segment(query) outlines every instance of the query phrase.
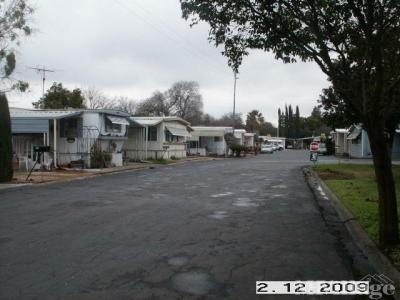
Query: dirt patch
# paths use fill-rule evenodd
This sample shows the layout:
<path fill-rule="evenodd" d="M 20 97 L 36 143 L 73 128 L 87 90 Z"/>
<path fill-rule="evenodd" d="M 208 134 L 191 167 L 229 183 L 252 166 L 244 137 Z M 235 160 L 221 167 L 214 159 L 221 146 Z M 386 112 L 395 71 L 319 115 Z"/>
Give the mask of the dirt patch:
<path fill-rule="evenodd" d="M 55 171 L 48 172 L 40 171 L 34 171 L 26 182 L 26 178 L 28 174 L 27 172 L 18 172 L 14 173 L 13 179 L 12 183 L 41 183 L 57 181 L 63 181 L 76 178 L 91 176 L 94 176 L 89 173 L 81 171 L 64 171 L 59 170 Z"/>
<path fill-rule="evenodd" d="M 337 171 L 331 170 L 322 170 L 324 171 L 319 171 L 317 172 L 319 176 L 322 180 L 349 180 L 354 179 L 357 177 L 353 174 L 349 173 L 345 173 Z"/>

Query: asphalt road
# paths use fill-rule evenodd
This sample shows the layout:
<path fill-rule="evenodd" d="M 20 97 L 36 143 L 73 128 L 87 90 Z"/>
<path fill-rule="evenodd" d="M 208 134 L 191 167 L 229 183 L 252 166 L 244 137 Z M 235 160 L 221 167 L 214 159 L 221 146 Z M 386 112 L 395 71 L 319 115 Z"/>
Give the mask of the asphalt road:
<path fill-rule="evenodd" d="M 261 155 L 249 158 L 189 163 L 150 170 L 133 171 L 71 182 L 3 191 L 0 194 L 0 299 L 278 299 L 277 296 L 255 296 L 255 280 L 344 280 L 353 278 L 347 257 L 336 237 L 328 231 L 302 174 L 301 166 L 308 164 L 308 153 L 300 151 L 286 151 L 279 153 Z M 300 296 L 295 299 L 315 299 Z"/>

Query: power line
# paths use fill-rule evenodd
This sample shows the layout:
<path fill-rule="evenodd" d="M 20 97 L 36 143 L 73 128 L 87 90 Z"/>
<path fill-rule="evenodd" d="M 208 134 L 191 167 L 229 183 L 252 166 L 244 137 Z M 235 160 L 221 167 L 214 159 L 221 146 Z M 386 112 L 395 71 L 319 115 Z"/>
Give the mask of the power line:
<path fill-rule="evenodd" d="M 204 61 L 206 61 L 206 59 L 194 51 L 189 48 L 167 32 L 166 32 L 159 28 L 151 22 L 131 8 L 124 3 L 119 0 L 115 0 L 115 4 L 116 3 L 122 7 L 127 11 L 139 18 L 144 22 L 146 23 L 156 31 L 164 37 L 170 40 L 175 46 L 175 44 L 179 44 L 181 48 L 188 52 L 190 54 Z M 207 61 L 210 67 L 214 68 L 216 71 L 220 71 L 220 69 L 216 68 L 216 66 Z"/>
<path fill-rule="evenodd" d="M 150 16 L 153 16 L 160 22 L 164 29 L 168 30 L 169 32 L 170 33 L 174 35 L 183 41 L 191 46 L 200 54 L 206 58 L 211 60 L 212 61 L 215 59 L 205 52 L 198 48 L 199 46 L 193 43 L 177 31 L 172 27 L 167 22 L 144 7 L 139 4 L 137 0 L 130 0 L 136 3 L 135 4 L 135 5 Z"/>

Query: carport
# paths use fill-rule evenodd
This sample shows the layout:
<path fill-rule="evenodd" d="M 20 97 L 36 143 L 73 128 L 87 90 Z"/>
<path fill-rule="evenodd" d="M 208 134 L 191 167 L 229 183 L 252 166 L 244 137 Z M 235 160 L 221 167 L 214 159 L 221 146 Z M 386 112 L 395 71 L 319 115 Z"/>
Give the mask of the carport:
<path fill-rule="evenodd" d="M 11 123 L 11 127 L 13 138 L 13 151 L 20 157 L 33 158 L 33 145 L 39 145 L 52 146 L 53 160 L 54 165 L 57 166 L 57 144 L 58 120 L 79 115 L 82 113 L 78 111 L 56 111 L 38 110 L 14 108 L 10 108 Z"/>

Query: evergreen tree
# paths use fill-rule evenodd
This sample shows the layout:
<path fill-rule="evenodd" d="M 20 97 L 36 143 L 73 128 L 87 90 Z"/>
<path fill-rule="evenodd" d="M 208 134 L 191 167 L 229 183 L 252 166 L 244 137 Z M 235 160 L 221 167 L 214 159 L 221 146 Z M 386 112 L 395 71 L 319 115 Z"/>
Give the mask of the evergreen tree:
<path fill-rule="evenodd" d="M 300 130 L 301 132 L 300 125 L 300 114 L 298 105 L 296 105 L 295 120 L 295 139 L 300 138 Z"/>
<path fill-rule="evenodd" d="M 281 110 L 282 109 L 278 108 L 278 135 L 281 136 L 282 136 L 282 121 Z"/>
<path fill-rule="evenodd" d="M 1 92 L 0 97 L 0 182 L 6 182 L 11 181 L 13 177 L 12 158 L 12 146 L 11 123 L 10 116 L 7 98 L 5 94 Z"/>
<path fill-rule="evenodd" d="M 294 132 L 293 134 L 294 129 L 294 125 L 293 114 L 292 106 L 290 105 L 289 104 L 288 113 L 288 136 L 289 138 L 293 138 L 294 136 Z"/>
<path fill-rule="evenodd" d="M 55 109 L 78 108 L 83 108 L 85 107 L 84 103 L 85 101 L 80 89 L 75 89 L 71 91 L 63 87 L 61 83 L 54 82 L 50 89 L 46 93 L 39 101 L 32 103 L 35 108 L 44 109 Z"/>

